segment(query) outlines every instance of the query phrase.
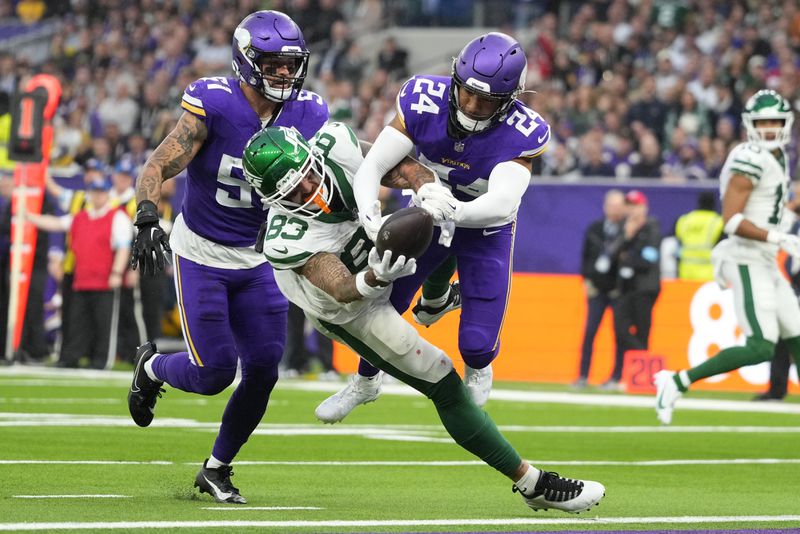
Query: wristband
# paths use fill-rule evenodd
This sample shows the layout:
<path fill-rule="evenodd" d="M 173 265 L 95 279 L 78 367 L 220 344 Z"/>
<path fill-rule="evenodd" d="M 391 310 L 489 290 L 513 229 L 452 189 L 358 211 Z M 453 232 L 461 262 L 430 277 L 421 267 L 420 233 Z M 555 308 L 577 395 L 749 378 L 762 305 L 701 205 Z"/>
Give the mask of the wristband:
<path fill-rule="evenodd" d="M 736 231 L 744 219 L 743 213 L 737 213 L 731 216 L 727 222 L 724 226 L 724 232 L 731 236 L 735 235 Z"/>
<path fill-rule="evenodd" d="M 378 297 L 383 293 L 388 286 L 380 287 L 375 287 L 368 284 L 365 279 L 366 271 L 361 271 L 356 276 L 356 286 L 357 290 L 364 298 L 371 299 Z"/>
<path fill-rule="evenodd" d="M 782 235 L 781 233 L 775 230 L 769 230 L 766 237 L 766 242 L 768 242 L 774 244 L 779 245 L 780 239 Z"/>

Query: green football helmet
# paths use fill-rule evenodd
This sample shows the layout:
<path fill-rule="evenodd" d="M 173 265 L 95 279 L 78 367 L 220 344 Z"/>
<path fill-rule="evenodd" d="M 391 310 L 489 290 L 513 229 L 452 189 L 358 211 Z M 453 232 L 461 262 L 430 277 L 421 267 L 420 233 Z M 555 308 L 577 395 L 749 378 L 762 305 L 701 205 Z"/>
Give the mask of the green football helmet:
<path fill-rule="evenodd" d="M 247 143 L 244 150 L 242 162 L 245 178 L 262 198 L 262 203 L 268 206 L 276 205 L 292 214 L 306 218 L 313 218 L 330 211 L 329 207 L 333 191 L 332 183 L 325 169 L 323 156 L 319 150 L 314 147 L 294 128 L 278 127 L 266 127 L 255 134 Z M 307 176 L 313 181 L 312 171 L 319 177 L 319 185 L 299 203 L 287 199 Z"/>
<path fill-rule="evenodd" d="M 769 150 L 781 148 L 790 142 L 794 116 L 789 102 L 775 91 L 765 89 L 757 92 L 746 103 L 745 110 L 742 114 L 742 118 L 749 141 Z M 783 120 L 783 126 L 774 128 L 756 127 L 755 122 L 767 119 Z M 774 139 L 769 139 L 770 134 L 774 135 Z"/>

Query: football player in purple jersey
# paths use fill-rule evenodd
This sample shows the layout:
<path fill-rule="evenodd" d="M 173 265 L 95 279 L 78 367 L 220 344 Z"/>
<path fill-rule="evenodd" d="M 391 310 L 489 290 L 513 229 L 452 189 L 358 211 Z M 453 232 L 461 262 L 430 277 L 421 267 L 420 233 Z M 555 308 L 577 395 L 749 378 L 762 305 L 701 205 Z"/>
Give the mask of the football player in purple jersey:
<path fill-rule="evenodd" d="M 550 138 L 550 129 L 544 118 L 515 98 L 523 91 L 527 66 L 525 54 L 519 43 L 505 34 L 490 32 L 469 42 L 454 60 L 451 77 L 418 75 L 406 82 L 396 99 L 397 115 L 379 135 L 354 178 L 354 192 L 363 226 L 373 239 L 380 227 L 379 179 L 411 150 L 415 149 L 418 159 L 436 171 L 442 184 L 427 184 L 417 192 L 417 200 L 442 224 L 438 239 L 418 261 L 416 274 L 399 280 L 392 293 L 392 302 L 399 311 L 407 309 L 420 284 L 453 256 L 457 261 L 460 282 L 461 312 L 458 336 L 459 349 L 465 364 L 465 382 L 475 403 L 482 407 L 488 399 L 492 382 L 491 363 L 500 350 L 499 338 L 510 290 L 514 228 L 518 206 L 531 181 L 532 160 L 544 151 Z M 381 380 L 378 370 L 362 359 L 358 371 L 346 388 L 325 400 L 314 413 L 327 424 L 339 421 L 358 405 L 377 399 Z M 427 303 L 432 307 L 448 305 L 446 292 L 441 301 Z"/>
<path fill-rule="evenodd" d="M 300 28 L 284 13 L 260 10 L 246 17 L 234 31 L 232 43 L 234 77 L 201 78 L 188 85 L 182 98 L 183 113 L 174 130 L 158 146 L 143 167 L 137 181 L 136 235 L 131 263 L 149 276 L 164 268 L 165 254 L 172 252 L 176 290 L 187 352 L 161 355 L 151 341 L 139 348 L 128 398 L 130 414 L 138 426 L 149 426 L 163 383 L 182 390 L 207 395 L 219 394 L 235 380 L 237 361 L 241 363 L 241 380 L 228 401 L 211 454 L 196 476 L 195 485 L 219 502 L 245 504 L 245 499 L 231 483 L 231 462 L 262 418 L 275 383 L 285 343 L 288 303 L 276 286 L 272 270 L 263 254 L 254 249 L 261 223 L 266 219 L 266 209 L 243 176 L 241 154 L 250 137 L 267 125 L 293 127 L 309 138 L 328 120 L 328 107 L 318 95 L 301 89 L 307 72 L 309 54 Z M 187 168 L 187 186 L 181 210 L 168 241 L 158 222 L 157 204 L 162 183 Z"/>

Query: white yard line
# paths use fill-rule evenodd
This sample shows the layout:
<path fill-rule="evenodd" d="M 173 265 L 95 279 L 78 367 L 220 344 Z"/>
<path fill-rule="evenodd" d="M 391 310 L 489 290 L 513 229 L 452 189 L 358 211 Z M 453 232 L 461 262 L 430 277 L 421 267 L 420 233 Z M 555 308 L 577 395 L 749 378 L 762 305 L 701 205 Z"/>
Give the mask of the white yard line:
<path fill-rule="evenodd" d="M 239 520 L 209 521 L 162 521 L 106 522 L 0 523 L 0 531 L 27 530 L 82 530 L 139 529 L 212 528 L 234 531 L 238 528 L 353 528 L 398 527 L 497 526 L 566 525 L 603 526 L 607 525 L 656 524 L 678 524 L 727 523 L 798 522 L 800 525 L 800 515 L 779 515 L 777 516 L 686 516 L 664 517 L 568 518 L 542 518 L 458 519 L 359 520 L 274 521 L 243 521 Z"/>
<path fill-rule="evenodd" d="M 127 495 L 105 494 L 63 494 L 59 495 L 13 495 L 12 498 L 27 499 L 79 499 L 90 498 L 94 499 L 105 498 L 128 498 L 132 497 Z"/>
<path fill-rule="evenodd" d="M 528 461 L 538 465 L 557 466 L 608 466 L 647 467 L 689 465 L 793 465 L 800 464 L 800 458 L 714 458 L 712 459 L 679 459 L 632 461 L 578 460 L 567 460 L 528 459 Z M 462 461 L 281 461 L 259 460 L 248 461 L 235 461 L 235 466 L 323 466 L 337 467 L 366 466 L 377 467 L 386 466 L 409 467 L 446 467 L 485 466 L 484 462 L 476 460 Z M 144 465 L 167 466 L 175 465 L 175 462 L 165 461 L 117 461 L 95 460 L 0 460 L 0 466 L 5 465 Z M 181 465 L 197 466 L 198 462 L 185 462 Z"/>
<path fill-rule="evenodd" d="M 326 508 L 318 507 L 288 506 L 261 507 L 255 506 L 252 507 L 248 506 L 221 506 L 217 507 L 200 507 L 204 510 L 221 511 L 272 511 L 295 510 L 323 510 Z"/>

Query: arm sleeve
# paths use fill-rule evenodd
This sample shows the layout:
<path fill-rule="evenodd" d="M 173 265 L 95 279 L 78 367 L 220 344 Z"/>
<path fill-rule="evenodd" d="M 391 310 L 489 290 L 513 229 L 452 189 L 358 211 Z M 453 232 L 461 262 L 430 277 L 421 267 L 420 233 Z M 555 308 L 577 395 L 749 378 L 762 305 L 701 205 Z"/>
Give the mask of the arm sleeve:
<path fill-rule="evenodd" d="M 508 161 L 497 164 L 490 174 L 488 181 L 488 192 L 472 201 L 461 203 L 455 215 L 456 224 L 468 223 L 472 225 L 490 226 L 501 222 L 513 214 L 518 208 L 522 197 L 530 184 L 531 172 L 521 164 L 512 161 Z"/>
<path fill-rule="evenodd" d="M 127 215 L 122 210 L 117 210 L 112 221 L 111 242 L 111 249 L 116 250 L 123 248 L 130 248 L 133 234 L 133 227 L 131 222 Z"/>
<path fill-rule="evenodd" d="M 368 212 L 378 197 L 382 177 L 406 156 L 413 147 L 412 141 L 402 133 L 393 127 L 387 125 L 378 136 L 355 175 L 353 185 L 354 195 L 359 212 Z"/>

